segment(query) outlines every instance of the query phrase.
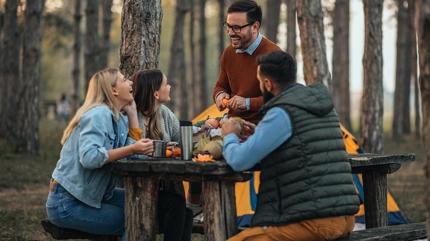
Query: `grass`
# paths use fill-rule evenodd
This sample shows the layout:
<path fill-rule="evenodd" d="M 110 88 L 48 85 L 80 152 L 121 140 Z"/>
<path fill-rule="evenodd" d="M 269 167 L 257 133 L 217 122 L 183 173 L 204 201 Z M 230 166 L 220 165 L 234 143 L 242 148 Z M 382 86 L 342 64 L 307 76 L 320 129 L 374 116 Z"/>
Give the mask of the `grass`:
<path fill-rule="evenodd" d="M 39 156 L 33 156 L 14 154 L 4 141 L 0 140 L 0 240 L 4 241 L 11 240 L 53 240 L 41 229 L 40 220 L 46 217 L 44 205 L 48 191 L 48 181 L 57 161 L 59 151 L 61 147 L 59 141 L 66 123 L 61 123 L 54 120 L 43 120 L 40 127 L 41 131 L 41 144 Z M 389 176 L 389 188 L 404 213 L 411 222 L 420 222 L 425 220 L 426 209 L 423 204 L 425 181 L 424 173 L 425 157 L 425 151 L 423 145 L 412 137 L 407 137 L 399 142 L 394 142 L 388 138 L 384 141 L 385 153 L 415 153 L 417 157 L 416 161 L 404 166 L 397 172 Z M 203 236 L 195 234 L 192 241 L 203 240 Z M 157 240 L 162 240 L 160 235 Z"/>

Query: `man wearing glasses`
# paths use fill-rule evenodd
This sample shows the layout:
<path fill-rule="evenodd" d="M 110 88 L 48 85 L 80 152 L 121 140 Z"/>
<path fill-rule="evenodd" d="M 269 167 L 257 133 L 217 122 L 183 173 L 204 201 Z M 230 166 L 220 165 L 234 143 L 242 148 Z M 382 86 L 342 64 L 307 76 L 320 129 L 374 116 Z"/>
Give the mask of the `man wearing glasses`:
<path fill-rule="evenodd" d="M 230 5 L 227 11 L 227 18 L 224 26 L 232 44 L 226 48 L 221 56 L 219 76 L 213 91 L 213 95 L 216 105 L 219 110 L 229 109 L 229 116 L 238 116 L 246 120 L 256 124 L 262 117 L 258 112 L 263 103 L 263 98 L 256 75 L 257 69 L 257 57 L 267 53 L 280 50 L 277 45 L 261 35 L 259 32 L 262 20 L 262 12 L 260 7 L 254 1 L 246 0 L 238 0 Z M 224 99 L 228 99 L 227 103 Z"/>

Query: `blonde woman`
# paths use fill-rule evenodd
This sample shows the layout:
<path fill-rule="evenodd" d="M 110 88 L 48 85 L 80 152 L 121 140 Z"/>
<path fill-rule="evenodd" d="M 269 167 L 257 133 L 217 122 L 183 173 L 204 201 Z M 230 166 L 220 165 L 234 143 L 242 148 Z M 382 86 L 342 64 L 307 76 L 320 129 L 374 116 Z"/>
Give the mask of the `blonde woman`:
<path fill-rule="evenodd" d="M 64 131 L 61 142 L 63 146 L 60 154 L 60 158 L 53 172 L 46 207 L 48 219 L 57 226 L 98 234 L 113 235 L 124 235 L 124 191 L 115 187 L 116 179 L 109 170 L 101 169 L 105 164 L 136 153 L 150 155 L 153 151 L 153 144 L 151 140 L 145 139 L 134 141 L 128 137 L 128 129 L 138 127 L 136 107 L 133 98 L 132 82 L 124 77 L 117 69 L 105 69 L 94 74 L 90 81 L 84 104 L 77 112 Z M 125 112 L 127 116 L 123 115 L 121 111 Z"/>

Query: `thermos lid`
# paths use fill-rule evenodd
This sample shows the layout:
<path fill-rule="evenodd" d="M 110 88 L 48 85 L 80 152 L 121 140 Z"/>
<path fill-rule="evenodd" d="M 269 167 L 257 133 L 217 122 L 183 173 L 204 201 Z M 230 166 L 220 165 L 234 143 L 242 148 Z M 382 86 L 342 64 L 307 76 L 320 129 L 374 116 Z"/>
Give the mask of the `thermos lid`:
<path fill-rule="evenodd" d="M 192 126 L 192 122 L 190 121 L 186 121 L 182 120 L 181 122 L 180 120 L 180 126 Z"/>

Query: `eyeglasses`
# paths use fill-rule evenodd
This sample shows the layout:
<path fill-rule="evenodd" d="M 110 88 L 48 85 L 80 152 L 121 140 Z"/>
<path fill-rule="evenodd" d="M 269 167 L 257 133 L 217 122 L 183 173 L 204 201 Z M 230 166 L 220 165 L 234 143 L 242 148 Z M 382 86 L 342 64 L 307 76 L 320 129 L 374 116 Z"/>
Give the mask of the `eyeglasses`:
<path fill-rule="evenodd" d="M 224 28 L 227 33 L 230 28 L 234 33 L 240 33 L 242 28 L 244 28 L 253 24 L 255 23 L 253 22 L 240 26 L 241 25 L 229 25 L 226 21 L 224 24 Z"/>

